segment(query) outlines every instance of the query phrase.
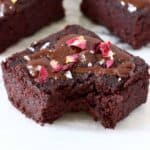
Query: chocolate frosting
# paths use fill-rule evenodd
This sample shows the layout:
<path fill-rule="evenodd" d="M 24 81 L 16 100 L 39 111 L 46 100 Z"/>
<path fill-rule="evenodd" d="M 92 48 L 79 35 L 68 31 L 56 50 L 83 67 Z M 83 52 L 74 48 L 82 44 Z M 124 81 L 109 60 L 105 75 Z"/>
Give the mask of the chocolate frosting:
<path fill-rule="evenodd" d="M 103 63 L 101 66 L 99 62 L 103 59 L 101 54 L 95 50 L 97 45 L 101 42 L 104 42 L 99 39 L 87 36 L 84 36 L 87 42 L 87 45 L 85 50 L 75 47 L 71 47 L 66 44 L 66 41 L 70 39 L 81 35 L 71 34 L 73 35 L 68 35 L 62 38 L 56 43 L 55 48 L 56 49 L 45 49 L 34 52 L 28 55 L 27 68 L 31 68 L 28 70 L 34 74 L 32 74 L 35 78 L 37 74 L 36 71 L 37 66 L 44 66 L 47 70 L 50 78 L 61 78 L 66 79 L 65 74 L 66 71 L 62 71 L 54 72 L 52 66 L 51 68 L 50 61 L 52 60 L 56 60 L 60 65 L 64 65 L 66 56 L 76 54 L 80 55 L 79 56 L 79 60 L 75 63 L 70 63 L 68 69 L 73 75 L 74 76 L 78 74 L 90 73 L 94 73 L 97 76 L 107 74 L 113 75 L 121 77 L 126 77 L 130 76 L 133 72 L 135 68 L 135 66 L 131 56 L 125 52 L 124 52 L 115 46 L 111 44 L 111 49 L 115 55 L 114 56 L 114 63 L 110 68 L 106 68 L 106 67 Z"/>
<path fill-rule="evenodd" d="M 125 1 L 123 2 L 132 4 L 138 8 L 143 8 L 147 6 L 150 6 L 150 0 L 119 0 L 121 1 Z"/>

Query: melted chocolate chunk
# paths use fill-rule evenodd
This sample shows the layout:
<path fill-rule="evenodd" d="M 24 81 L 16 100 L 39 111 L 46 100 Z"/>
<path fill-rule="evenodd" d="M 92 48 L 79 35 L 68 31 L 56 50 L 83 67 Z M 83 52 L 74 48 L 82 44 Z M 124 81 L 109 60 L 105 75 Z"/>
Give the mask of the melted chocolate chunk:
<path fill-rule="evenodd" d="M 56 44 L 54 49 L 50 49 L 40 50 L 26 56 L 25 57 L 27 61 L 27 67 L 31 73 L 33 74 L 29 73 L 36 78 L 38 72 L 40 68 L 44 66 L 47 70 L 48 72 L 48 76 L 51 78 L 61 78 L 65 79 L 66 77 L 65 75 L 67 70 L 71 71 L 72 75 L 88 73 L 93 73 L 98 76 L 100 75 L 107 74 L 115 75 L 121 77 L 126 77 L 130 75 L 131 75 L 134 70 L 135 66 L 133 62 L 132 57 L 128 54 L 118 49 L 118 48 L 111 44 L 110 48 L 114 55 L 113 59 L 114 63 L 110 68 L 106 68 L 106 65 L 98 63 L 104 59 L 104 63 L 109 58 L 103 58 L 103 57 L 100 50 L 98 51 L 96 47 L 96 45 L 103 42 L 102 40 L 87 36 L 84 36 L 85 39 L 87 43 L 86 45 L 86 49 L 81 49 L 77 47 L 71 46 L 66 45 L 66 41 L 79 36 L 81 35 L 72 34 L 64 37 L 59 40 Z M 69 61 L 66 61 L 66 60 L 69 55 Z"/>

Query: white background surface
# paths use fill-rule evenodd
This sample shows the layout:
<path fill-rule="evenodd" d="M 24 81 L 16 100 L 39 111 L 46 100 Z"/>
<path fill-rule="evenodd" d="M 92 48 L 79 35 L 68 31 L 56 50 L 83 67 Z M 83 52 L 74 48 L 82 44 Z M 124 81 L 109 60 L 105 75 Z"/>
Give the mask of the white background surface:
<path fill-rule="evenodd" d="M 135 150 L 146 150 L 150 149 L 150 95 L 148 98 L 148 102 L 137 109 L 131 113 L 131 115 L 119 123 L 115 129 L 116 130 L 105 129 L 101 126 L 99 122 L 94 122 L 88 115 L 79 113 L 80 114 L 67 114 L 62 118 L 58 120 L 52 125 L 46 125 L 42 127 L 31 120 L 26 118 L 9 103 L 2 79 L 1 70 L 0 73 L 0 150 L 45 150 L 49 149 L 54 150 L 74 150 L 85 149 L 89 150 L 94 149 L 105 150 L 109 149 L 122 150 L 130 149 Z M 7 57 L 13 53 L 23 49 L 28 46 L 31 42 L 42 38 L 46 36 L 51 33 L 55 32 L 62 28 L 66 25 L 75 23 L 80 24 L 94 31 L 98 34 L 105 40 L 110 40 L 115 43 L 122 48 L 127 49 L 135 55 L 140 56 L 146 60 L 150 66 L 150 45 L 144 47 L 140 50 L 134 52 L 131 47 L 126 44 L 120 43 L 118 38 L 112 35 L 103 27 L 95 25 L 82 16 L 78 9 L 78 0 L 75 1 L 67 0 L 65 2 L 65 6 L 67 9 L 67 17 L 63 20 L 47 27 L 42 30 L 33 36 L 25 39 L 14 46 L 4 53 L 0 55 L 0 61 L 4 60 Z"/>

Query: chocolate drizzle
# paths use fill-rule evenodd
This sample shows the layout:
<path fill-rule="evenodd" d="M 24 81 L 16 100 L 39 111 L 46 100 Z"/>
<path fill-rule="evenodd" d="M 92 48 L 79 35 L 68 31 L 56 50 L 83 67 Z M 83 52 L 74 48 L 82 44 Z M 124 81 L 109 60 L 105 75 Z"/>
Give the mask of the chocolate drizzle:
<path fill-rule="evenodd" d="M 95 50 L 97 45 L 103 41 L 100 40 L 92 37 L 86 36 L 84 36 L 87 42 L 86 49 L 84 50 L 79 49 L 81 48 L 73 47 L 69 47 L 66 43 L 66 41 L 74 37 L 80 36 L 81 35 L 69 35 L 62 38 L 56 43 L 55 48 L 56 49 L 45 49 L 37 51 L 32 53 L 27 56 L 25 56 L 29 58 L 27 61 L 27 68 L 30 70 L 28 71 L 33 73 L 33 75 L 32 76 L 36 78 L 37 76 L 37 66 L 43 66 L 47 69 L 49 77 L 57 79 L 60 78 L 66 79 L 67 78 L 65 75 L 66 71 L 70 71 L 74 77 L 76 74 L 93 73 L 98 76 L 101 75 L 108 74 L 117 76 L 122 77 L 127 77 L 133 73 L 135 66 L 133 62 L 132 57 L 128 54 L 122 51 L 113 45 L 111 45 L 111 49 L 115 55 L 114 56 L 114 64 L 109 68 L 105 68 L 107 67 L 103 64 L 98 63 L 103 59 L 103 58 L 101 54 Z M 78 54 L 79 57 L 76 63 L 72 63 L 66 64 L 66 56 L 71 55 L 75 55 L 73 54 Z M 65 67 L 60 71 L 55 72 L 52 67 L 50 63 L 53 59 L 54 60 L 58 62 L 60 66 L 61 66 Z"/>

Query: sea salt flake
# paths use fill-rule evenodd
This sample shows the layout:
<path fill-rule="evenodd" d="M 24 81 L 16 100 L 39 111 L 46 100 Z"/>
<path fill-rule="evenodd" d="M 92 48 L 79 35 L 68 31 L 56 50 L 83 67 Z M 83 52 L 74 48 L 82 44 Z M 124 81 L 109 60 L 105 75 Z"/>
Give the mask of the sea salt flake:
<path fill-rule="evenodd" d="M 99 61 L 99 64 L 102 65 L 105 63 L 105 60 L 103 59 Z"/>
<path fill-rule="evenodd" d="M 35 76 L 35 72 L 33 70 L 29 70 L 30 75 L 34 77 Z"/>
<path fill-rule="evenodd" d="M 36 50 L 32 47 L 28 47 L 27 49 L 33 52 Z"/>
<path fill-rule="evenodd" d="M 120 2 L 122 6 L 125 6 L 127 4 L 123 1 Z"/>
<path fill-rule="evenodd" d="M 26 61 L 30 61 L 31 60 L 29 56 L 25 55 L 24 58 Z"/>
<path fill-rule="evenodd" d="M 27 65 L 27 67 L 29 70 L 33 68 L 33 66 L 31 65 Z"/>
<path fill-rule="evenodd" d="M 73 78 L 71 71 L 67 71 L 65 74 L 66 78 L 70 79 L 74 79 Z"/>
<path fill-rule="evenodd" d="M 128 11 L 131 13 L 135 12 L 137 9 L 134 5 L 129 3 L 128 6 Z"/>
<path fill-rule="evenodd" d="M 88 51 L 92 54 L 96 53 L 93 51 L 95 50 L 93 50 Z"/>
<path fill-rule="evenodd" d="M 88 65 L 88 67 L 92 67 L 93 66 L 91 62 L 89 62 Z"/>
<path fill-rule="evenodd" d="M 44 49 L 48 48 L 50 46 L 50 42 L 46 42 L 45 44 L 41 46 L 41 50 Z"/>
<path fill-rule="evenodd" d="M 122 80 L 119 76 L 118 81 L 119 82 Z"/>

